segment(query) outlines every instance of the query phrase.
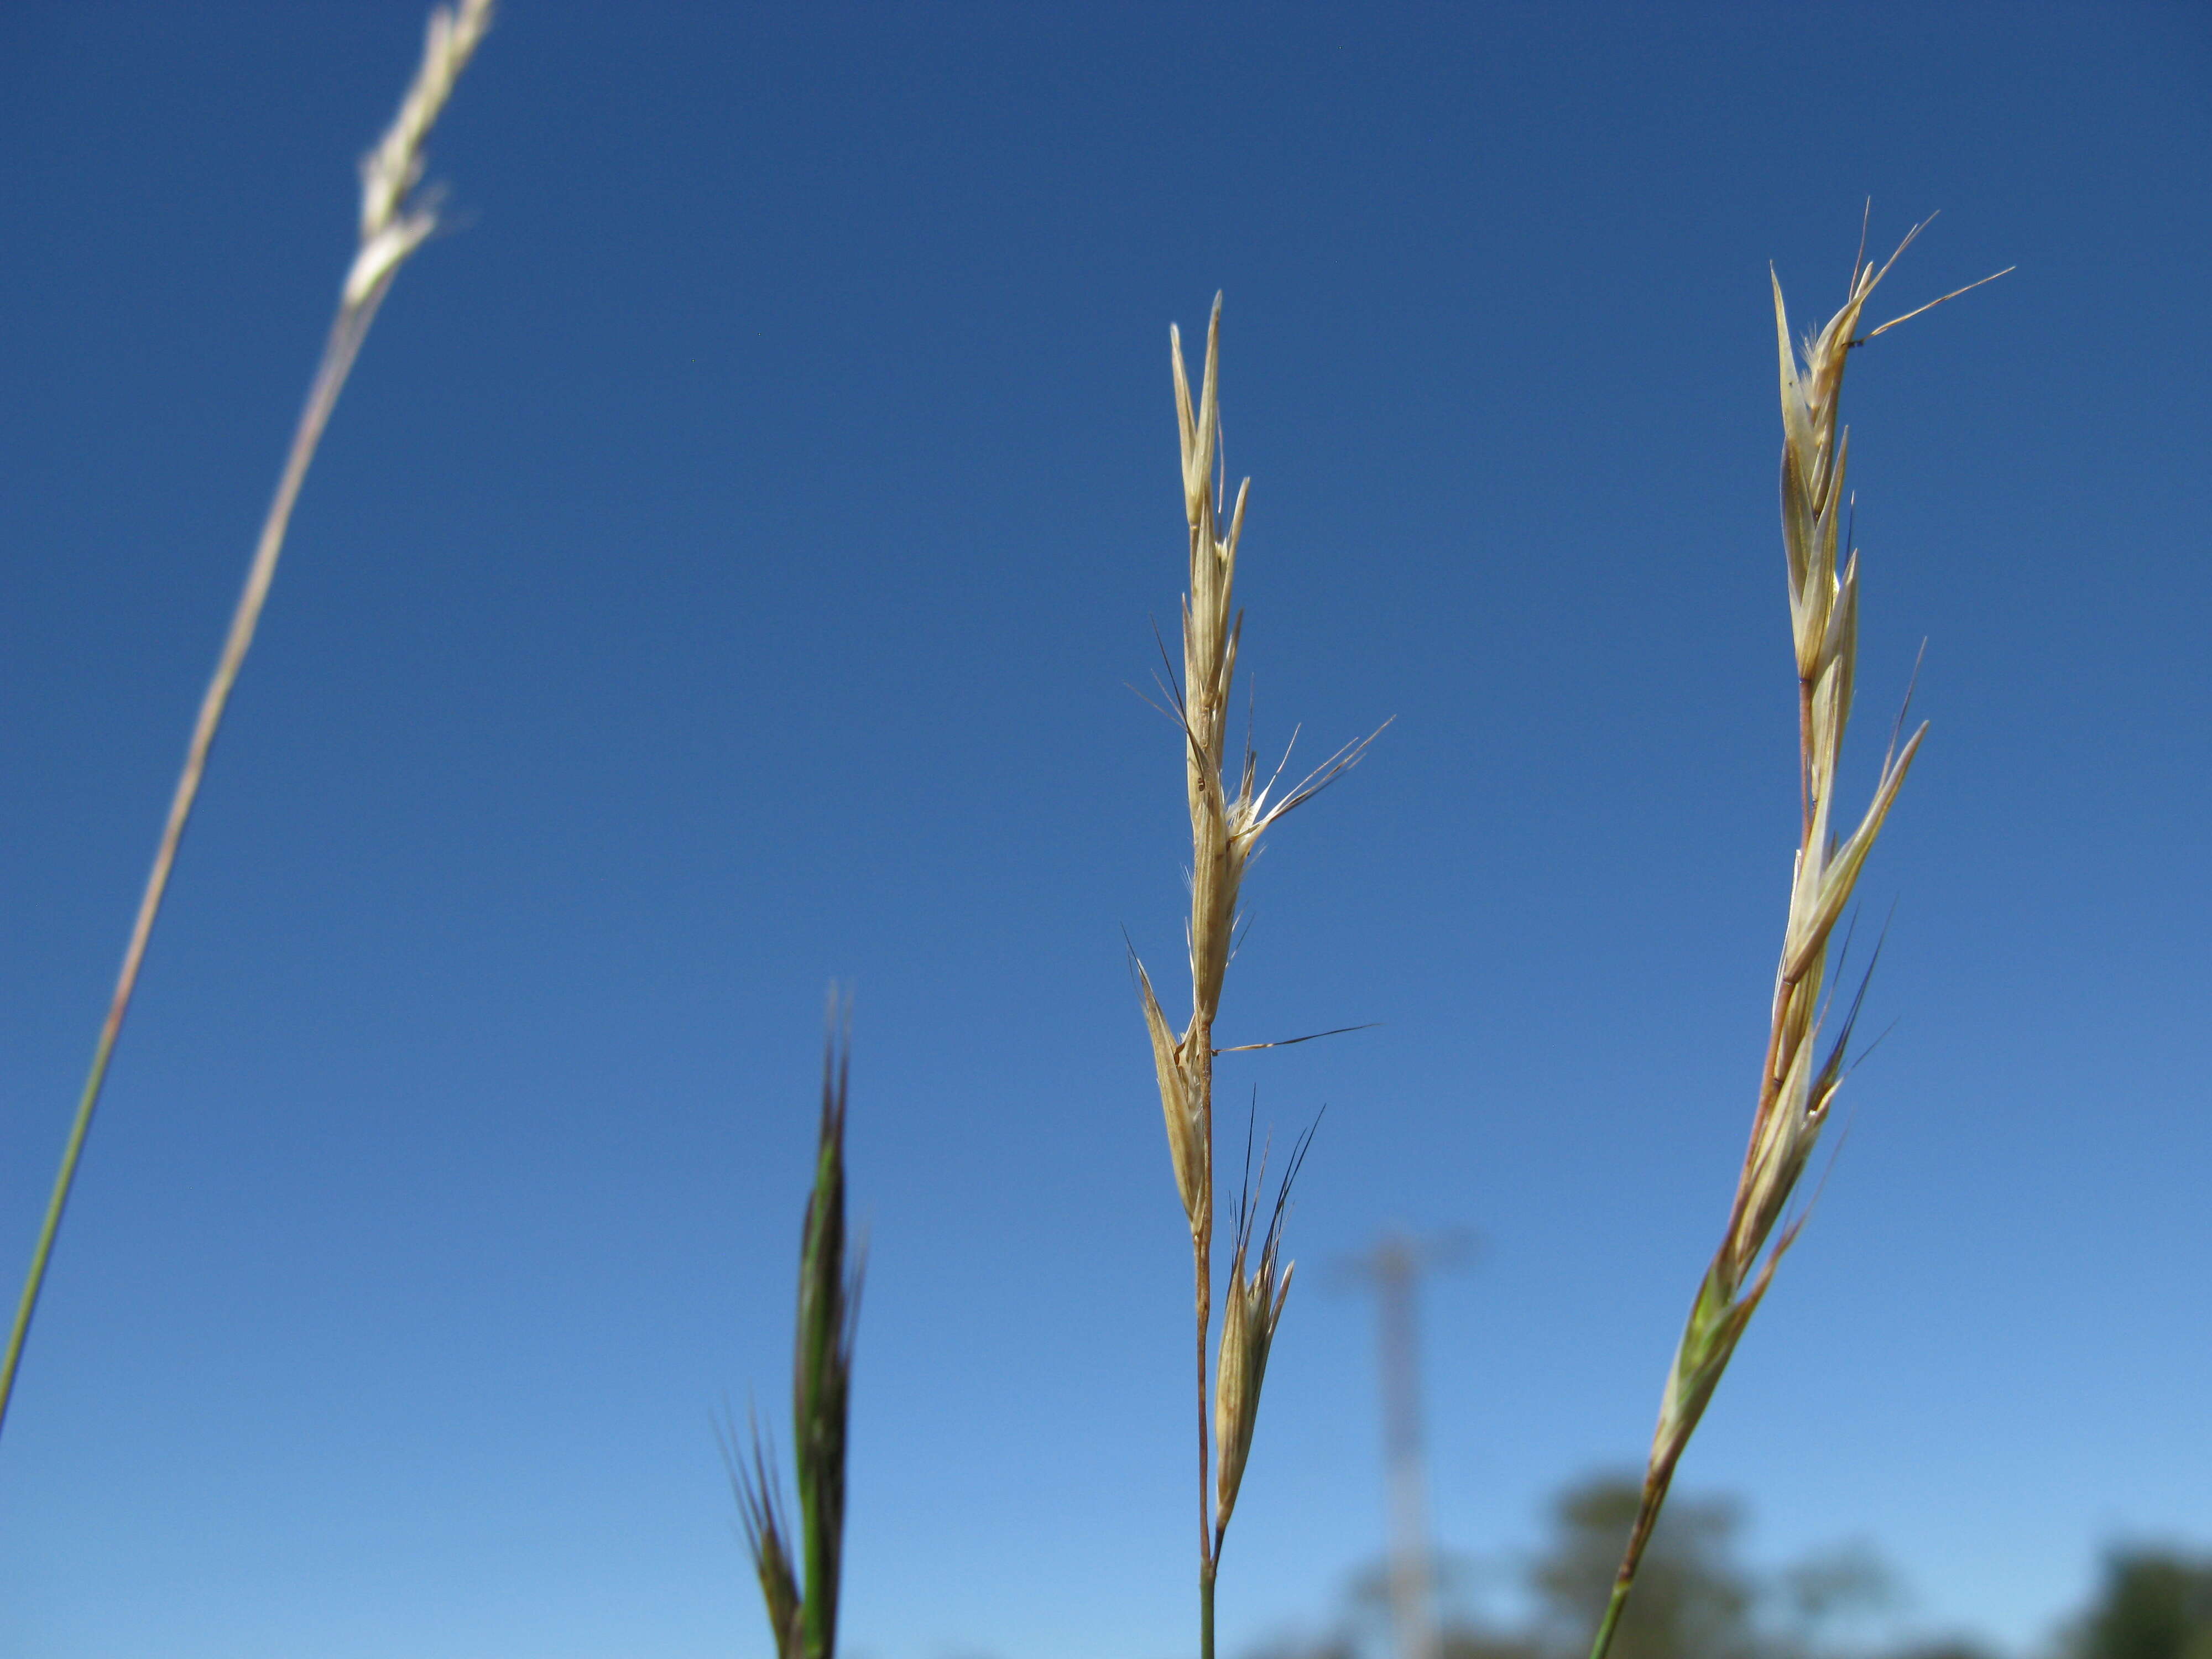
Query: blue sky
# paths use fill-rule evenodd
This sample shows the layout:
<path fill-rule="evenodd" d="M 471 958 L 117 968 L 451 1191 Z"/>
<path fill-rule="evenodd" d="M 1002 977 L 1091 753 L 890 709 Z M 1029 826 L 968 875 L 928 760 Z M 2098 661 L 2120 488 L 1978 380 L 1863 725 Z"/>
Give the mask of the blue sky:
<path fill-rule="evenodd" d="M 1224 1091 L 1287 1130 L 1328 1103 L 1291 1229 L 1301 1262 L 1221 1583 L 1224 1650 L 1328 1616 L 1383 1524 L 1369 1310 L 1314 1272 L 1392 1224 L 1478 1230 L 1485 1253 L 1426 1303 L 1434 1509 L 1455 1549 L 1525 1550 L 1561 1482 L 1640 1460 L 1680 1317 L 1721 1227 L 1750 1106 L 1796 825 L 1768 261 L 1806 323 L 1838 301 L 1868 197 L 1878 246 L 1942 209 L 1883 290 L 1883 316 L 2010 264 L 2015 273 L 1858 353 L 1846 390 L 1864 585 L 1856 793 L 1923 642 L 1929 741 L 1861 890 L 1891 927 L 1841 1161 L 1684 1464 L 1683 1489 L 1740 1493 L 1761 1559 L 1869 1539 L 1913 1585 L 1912 1624 L 2026 1644 L 2081 1597 L 2113 1538 L 2212 1541 L 2212 1117 L 2206 1113 L 2207 440 L 2212 21 L 2198 5 L 1301 8 L 606 8 L 514 0 L 432 144 L 460 222 L 403 273 L 319 459 L 149 963 L 0 1450 L 0 1650 L 58 1656 L 765 1655 L 708 1423 L 724 1399 L 780 1401 L 825 983 L 855 988 L 852 1188 L 872 1243 L 858 1382 L 846 1632 L 854 1659 L 1184 1655 L 1192 1640 L 1185 1251 L 1121 932 L 1173 978 L 1187 852 L 1177 738 L 1137 697 L 1183 580 L 1166 334 L 1224 291 L 1228 464 L 1255 478 L 1241 582 L 1261 742 L 1315 753 L 1395 719 L 1358 772 L 1273 835 L 1224 1010 L 1230 1042 L 1373 1020 L 1375 1030 L 1224 1063 Z M 184 739 L 349 252 L 354 159 L 387 119 L 418 48 L 417 5 L 10 7 L 0 19 L 0 1243 L 26 1255 Z"/>

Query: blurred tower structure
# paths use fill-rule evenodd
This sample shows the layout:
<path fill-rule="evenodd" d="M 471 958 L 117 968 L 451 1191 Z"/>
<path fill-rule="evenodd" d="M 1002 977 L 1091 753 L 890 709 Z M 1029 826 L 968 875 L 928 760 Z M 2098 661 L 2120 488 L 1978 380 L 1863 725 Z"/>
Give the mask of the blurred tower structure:
<path fill-rule="evenodd" d="M 1366 1251 L 1340 1265 L 1377 1298 L 1378 1344 L 1390 1515 L 1388 1585 L 1391 1617 L 1399 1659 L 1439 1659 L 1434 1557 L 1428 1521 L 1419 1375 L 1417 1283 L 1423 1273 L 1461 1264 L 1471 1252 L 1471 1237 L 1463 1232 L 1418 1239 L 1391 1229 Z"/>

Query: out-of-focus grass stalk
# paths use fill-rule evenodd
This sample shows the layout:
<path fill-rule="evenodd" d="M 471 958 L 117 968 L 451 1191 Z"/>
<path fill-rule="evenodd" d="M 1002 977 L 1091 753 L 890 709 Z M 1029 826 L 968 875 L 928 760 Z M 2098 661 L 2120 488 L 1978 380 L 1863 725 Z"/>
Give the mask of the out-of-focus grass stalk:
<path fill-rule="evenodd" d="M 1862 310 L 1878 283 L 1924 226 L 1916 226 L 1880 269 L 1856 257 L 1845 306 L 1803 344 L 1802 370 L 1794 352 L 1778 278 L 1773 281 L 1783 418 L 1782 514 L 1797 678 L 1800 737 L 1801 835 L 1753 1127 L 1725 1236 L 1699 1287 L 1668 1379 L 1636 1518 L 1591 1654 L 1605 1659 L 1678 1462 L 1778 1266 L 1803 1224 L 1802 1213 L 1776 1232 L 1821 1132 L 1844 1074 L 1845 1050 L 1860 1005 L 1855 998 L 1825 1056 L 1818 1052 L 1830 938 L 1927 730 L 1924 721 L 1899 748 L 1901 712 L 1869 809 L 1840 844 L 1832 826 L 1833 790 L 1853 690 L 1858 602 L 1856 552 L 1840 534 L 1850 507 L 1844 483 L 1849 435 L 1836 422 L 1847 353 L 1918 311 L 1856 337 Z M 1840 574 L 1836 565 L 1839 544 L 1848 549 Z"/>
<path fill-rule="evenodd" d="M 1282 1207 L 1279 1203 L 1253 1273 L 1245 1273 L 1250 1214 L 1241 1206 L 1232 1285 L 1224 1317 L 1214 1425 L 1209 1431 L 1207 1352 L 1211 1327 L 1213 1199 L 1213 1029 L 1236 930 L 1242 877 L 1267 828 L 1356 763 L 1372 738 L 1343 747 L 1278 801 L 1268 801 L 1276 780 L 1256 788 L 1256 756 L 1246 746 L 1231 795 L 1225 732 L 1242 623 L 1233 600 L 1235 565 L 1250 480 L 1240 485 L 1224 536 L 1216 514 L 1226 482 L 1222 468 L 1218 390 L 1220 298 L 1217 294 L 1209 324 L 1200 397 L 1194 408 L 1178 331 L 1170 325 L 1171 367 L 1177 410 L 1189 548 L 1189 583 L 1182 610 L 1183 670 L 1181 684 L 1163 684 L 1183 738 L 1193 848 L 1188 942 L 1193 1012 L 1181 1036 L 1172 1032 L 1142 964 L 1133 958 L 1156 1066 L 1174 1175 L 1190 1229 L 1194 1262 L 1198 1448 L 1201 1659 L 1212 1659 L 1214 1585 L 1221 1546 L 1249 1450 L 1267 1352 L 1288 1286 L 1289 1268 L 1276 1276 Z M 1220 1480 L 1210 1484 L 1211 1434 L 1221 1442 Z"/>
<path fill-rule="evenodd" d="M 845 1509 L 850 1384 L 862 1273 L 859 1253 L 848 1249 L 843 1151 L 850 1045 L 842 1042 L 833 996 L 831 1036 L 827 1047 L 815 1178 L 803 1220 L 797 1305 L 793 1407 L 800 1514 L 798 1559 L 804 1573 L 803 1588 L 788 1539 L 790 1528 L 769 1457 L 756 1423 L 748 1456 L 741 1453 L 732 1424 L 722 1447 L 780 1659 L 834 1659 L 842 1568 L 842 1538 Z"/>
<path fill-rule="evenodd" d="M 493 0 L 462 0 L 458 9 L 438 8 L 429 17 L 423 60 L 391 127 L 362 163 L 362 201 L 358 247 L 218 661 L 203 700 L 38 1238 L 0 1371 L 0 1425 L 4 1421 L 21 1358 L 104 1080 L 227 702 L 249 648 L 276 569 L 294 505 L 323 431 L 368 331 L 399 268 L 438 223 L 434 201 L 411 199 L 423 168 L 422 144 L 491 19 Z"/>

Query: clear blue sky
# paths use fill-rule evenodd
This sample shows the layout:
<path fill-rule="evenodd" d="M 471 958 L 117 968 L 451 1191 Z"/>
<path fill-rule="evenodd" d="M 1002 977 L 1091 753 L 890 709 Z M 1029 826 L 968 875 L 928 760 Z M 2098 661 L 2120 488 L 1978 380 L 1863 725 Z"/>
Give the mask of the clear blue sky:
<path fill-rule="evenodd" d="M 2212 1538 L 2212 1114 L 2207 1114 L 2212 16 L 2201 6 L 593 8 L 511 0 L 432 145 L 465 222 L 404 271 L 341 404 L 155 943 L 0 1451 L 0 1651 L 50 1658 L 568 1659 L 767 1653 L 709 1415 L 726 1397 L 775 1407 L 827 981 L 856 988 L 854 1200 L 873 1240 L 861 1334 L 846 1629 L 854 1659 L 1173 1659 L 1194 1646 L 1186 1256 L 1121 930 L 1172 980 L 1187 854 L 1177 738 L 1129 690 L 1184 578 L 1166 325 L 1226 294 L 1224 407 L 1230 465 L 1251 476 L 1244 658 L 1263 747 L 1304 721 L 1308 753 L 1396 720 L 1337 790 L 1281 825 L 1247 891 L 1256 921 L 1225 1002 L 1231 1042 L 1378 1021 L 1378 1030 L 1225 1064 L 1223 1090 L 1285 1127 L 1329 1113 L 1307 1164 L 1290 1304 L 1220 1590 L 1225 1650 L 1330 1612 L 1383 1530 L 1369 1311 L 1315 1271 L 1386 1224 L 1479 1229 L 1486 1253 L 1427 1301 L 1435 1510 L 1450 1546 L 1518 1550 L 1537 1538 L 1547 1494 L 1590 1468 L 1640 1460 L 1681 1314 L 1718 1235 L 1750 1106 L 1796 828 L 1768 262 L 1816 321 L 1841 295 L 1864 201 L 1883 245 L 1942 209 L 1877 305 L 1882 315 L 2008 264 L 2005 279 L 1858 353 L 1845 394 L 1865 554 L 1855 793 L 1927 640 L 1917 708 L 1935 723 L 1862 891 L 1894 919 L 1867 1029 L 1895 1029 L 1853 1082 L 1854 1127 L 1820 1208 L 1720 1393 L 1681 1481 L 1749 1504 L 1769 1559 L 1871 1539 L 1910 1577 L 1913 1620 L 2017 1644 L 2039 1636 L 2116 1537 Z M 27 1252 L 197 699 L 349 252 L 354 159 L 386 121 L 418 45 L 422 7 L 12 5 L 0 15 L 0 1246 L 12 1275 Z"/>

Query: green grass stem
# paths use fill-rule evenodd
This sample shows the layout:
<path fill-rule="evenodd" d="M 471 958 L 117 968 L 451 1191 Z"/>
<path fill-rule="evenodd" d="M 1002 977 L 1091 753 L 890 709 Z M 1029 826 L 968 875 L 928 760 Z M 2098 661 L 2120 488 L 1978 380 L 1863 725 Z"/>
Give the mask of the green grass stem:
<path fill-rule="evenodd" d="M 225 708 L 258 625 L 297 496 L 326 422 L 392 274 L 388 272 L 362 302 L 341 306 L 302 415 L 213 677 L 204 697 L 66 1145 L 25 1281 L 0 1372 L 0 1427 L 3 1427 L 15 1377 L 64 1216 L 114 1050 Z"/>

